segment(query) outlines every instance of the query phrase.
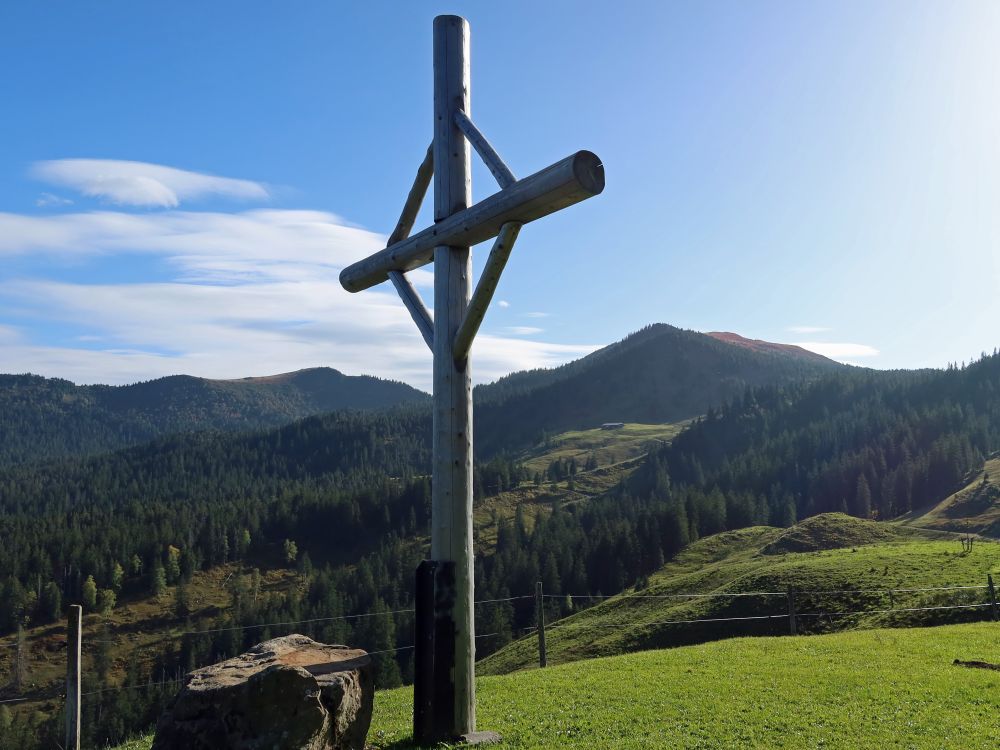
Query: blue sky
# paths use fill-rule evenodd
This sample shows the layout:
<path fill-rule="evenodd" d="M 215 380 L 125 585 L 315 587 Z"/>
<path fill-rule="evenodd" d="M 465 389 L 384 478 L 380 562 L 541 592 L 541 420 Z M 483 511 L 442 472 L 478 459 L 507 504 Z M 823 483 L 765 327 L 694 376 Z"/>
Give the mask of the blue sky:
<path fill-rule="evenodd" d="M 349 296 L 336 282 L 340 267 L 379 248 L 393 224 L 431 133 L 431 22 L 436 13 L 462 13 L 472 25 L 472 114 L 517 175 L 526 175 L 582 147 L 604 160 L 608 187 L 599 197 L 524 228 L 473 354 L 476 380 L 567 361 L 654 321 L 804 345 L 842 360 L 875 367 L 922 367 L 966 360 L 1000 345 L 1000 5 L 993 2 L 580 2 L 142 3 L 6 2 L 0 8 L 0 96 L 4 104 L 0 170 L 0 372 L 32 371 L 82 382 L 127 382 L 180 372 L 221 378 L 322 366 L 399 378 L 428 387 L 430 355 L 389 287 Z M 491 175 L 476 163 L 473 187 L 476 198 L 496 190 Z M 423 271 L 413 279 L 426 295 L 431 275 Z"/>

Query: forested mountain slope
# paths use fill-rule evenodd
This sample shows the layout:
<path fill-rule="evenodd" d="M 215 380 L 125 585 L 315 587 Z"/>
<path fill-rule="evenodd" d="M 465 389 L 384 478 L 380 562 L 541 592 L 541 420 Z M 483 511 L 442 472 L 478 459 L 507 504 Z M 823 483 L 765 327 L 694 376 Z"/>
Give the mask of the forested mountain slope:
<path fill-rule="evenodd" d="M 555 369 L 517 373 L 476 389 L 477 452 L 487 456 L 502 447 L 523 447 L 538 440 L 544 431 L 550 434 L 595 427 L 605 422 L 630 422 L 650 424 L 681 421 L 701 414 L 753 386 L 794 382 L 844 368 L 835 362 L 797 348 L 754 349 L 664 324 L 655 324 L 581 359 Z"/>
<path fill-rule="evenodd" d="M 29 375 L 0 375 L 0 466 L 67 456 L 83 456 L 139 444 L 174 432 L 208 430 L 241 430 L 282 425 L 307 416 L 345 409 L 374 409 L 429 400 L 427 395 L 402 383 L 365 376 L 348 376 L 329 368 L 317 368 L 274 376 L 236 380 L 212 380 L 180 375 L 125 386 L 75 385 L 68 381 Z"/>
<path fill-rule="evenodd" d="M 475 389 L 476 448 L 479 456 L 490 456 L 507 449 L 528 447 L 544 435 L 592 427 L 607 421 L 648 423 L 674 422 L 696 416 L 751 386 L 794 381 L 839 368 L 838 364 L 804 350 L 759 341 L 749 348 L 739 336 L 723 342 L 707 335 L 658 323 L 581 359 L 554 369 L 519 372 Z M 301 418 L 346 409 L 379 409 L 402 405 L 427 405 L 430 396 L 402 383 L 365 376 L 348 376 L 329 368 L 316 368 L 274 376 L 221 381 L 178 375 L 126 386 L 77 386 L 68 381 L 29 375 L 0 375 L 0 467 L 63 457 L 85 456 L 137 445 L 172 433 L 208 430 L 230 431 L 280 426 Z"/>
<path fill-rule="evenodd" d="M 631 479 L 626 492 L 641 498 L 682 498 L 689 513 L 682 520 L 714 531 L 764 523 L 782 526 L 821 512 L 840 511 L 863 517 L 892 518 L 937 501 L 961 487 L 968 472 L 981 468 L 985 457 L 1000 447 L 1000 355 L 994 354 L 966 367 L 941 371 L 897 372 L 849 371 L 810 382 L 758 388 L 697 420 L 669 445 L 651 454 Z"/>

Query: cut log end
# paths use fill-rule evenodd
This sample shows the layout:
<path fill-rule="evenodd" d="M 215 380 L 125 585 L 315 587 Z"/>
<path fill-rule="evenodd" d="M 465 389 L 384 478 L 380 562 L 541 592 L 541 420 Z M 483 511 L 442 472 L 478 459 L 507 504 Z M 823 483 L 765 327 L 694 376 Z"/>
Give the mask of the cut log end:
<path fill-rule="evenodd" d="M 605 176 L 603 164 L 598 156 L 589 150 L 581 150 L 574 155 L 573 168 L 574 174 L 581 187 L 594 195 L 600 194 L 605 188 Z"/>

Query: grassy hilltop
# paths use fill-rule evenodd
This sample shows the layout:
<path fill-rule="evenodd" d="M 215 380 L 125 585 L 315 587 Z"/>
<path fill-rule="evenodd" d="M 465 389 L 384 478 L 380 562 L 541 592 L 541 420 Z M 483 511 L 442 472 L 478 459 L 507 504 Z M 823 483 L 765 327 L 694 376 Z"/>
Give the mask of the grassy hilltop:
<path fill-rule="evenodd" d="M 1000 538 L 1000 454 L 986 461 L 980 471 L 973 473 L 970 481 L 961 489 L 931 507 L 913 512 L 906 517 L 905 522 L 918 527 L 988 535 Z"/>
<path fill-rule="evenodd" d="M 983 618 L 983 609 L 918 612 L 889 612 L 846 617 L 837 613 L 984 602 L 985 591 L 901 592 L 889 597 L 885 590 L 960 585 L 985 585 L 987 572 L 1000 581 L 1000 544 L 981 538 L 969 553 L 964 550 L 957 537 L 854 518 L 840 514 L 826 514 L 806 520 L 790 528 L 755 527 L 714 535 L 691 545 L 651 577 L 645 589 L 628 591 L 559 621 L 546 631 L 549 664 L 745 635 L 787 634 L 788 618 L 731 622 L 666 624 L 676 621 L 787 614 L 786 590 L 795 589 L 800 632 L 825 632 L 847 628 L 905 626 Z M 481 674 L 505 673 L 537 664 L 537 642 L 530 634 L 482 660 Z M 713 594 L 773 591 L 777 596 L 682 598 L 655 598 L 695 593 Z M 845 590 L 853 593 L 801 593 Z"/>

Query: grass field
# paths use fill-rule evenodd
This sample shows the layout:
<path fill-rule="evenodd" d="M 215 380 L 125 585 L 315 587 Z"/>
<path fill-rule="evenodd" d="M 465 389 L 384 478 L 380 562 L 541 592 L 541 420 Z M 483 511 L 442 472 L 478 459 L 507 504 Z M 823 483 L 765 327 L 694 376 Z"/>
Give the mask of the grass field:
<path fill-rule="evenodd" d="M 499 731 L 504 738 L 501 748 L 734 748 L 938 749 L 943 748 L 995 748 L 1000 731 L 1000 671 L 954 666 L 952 660 L 1000 662 L 1000 623 L 985 623 L 928 628 L 859 631 L 818 636 L 747 638 L 593 660 L 478 680 L 478 727 Z M 379 750 L 410 748 L 412 692 L 406 688 L 378 693 L 369 742 Z M 149 750 L 149 737 L 124 746 L 119 750 Z"/>
<path fill-rule="evenodd" d="M 944 535 L 851 518 L 837 513 L 814 517 L 788 529 L 756 527 L 716 535 L 696 542 L 651 577 L 647 589 L 622 593 L 559 621 L 546 632 L 549 664 L 744 635 L 775 634 L 788 631 L 788 618 L 779 617 L 774 620 L 676 624 L 672 621 L 787 614 L 786 590 L 795 588 L 799 628 L 811 632 L 828 632 L 845 628 L 907 626 L 978 619 L 987 615 L 982 609 L 921 612 L 892 612 L 846 617 L 835 613 L 985 602 L 985 590 L 897 593 L 890 600 L 887 589 L 986 584 L 987 572 L 1000 581 L 1000 543 L 980 540 L 970 552 L 965 552 L 957 539 L 924 538 Z M 512 643 L 481 661 L 481 674 L 502 674 L 537 664 L 537 642 L 533 635 Z M 776 596 L 679 599 L 655 598 L 694 593 L 715 593 L 775 592 Z M 851 593 L 805 593 L 845 590 Z"/>

